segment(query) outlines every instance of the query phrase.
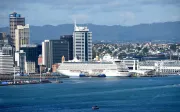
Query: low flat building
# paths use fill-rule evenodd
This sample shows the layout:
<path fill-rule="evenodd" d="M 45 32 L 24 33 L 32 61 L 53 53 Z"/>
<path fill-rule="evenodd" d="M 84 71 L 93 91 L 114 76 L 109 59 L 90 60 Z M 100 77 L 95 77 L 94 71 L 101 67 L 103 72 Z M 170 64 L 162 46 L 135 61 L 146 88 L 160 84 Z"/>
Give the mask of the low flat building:
<path fill-rule="evenodd" d="M 137 76 L 143 76 L 154 75 L 154 70 L 132 70 L 128 72 L 131 74 L 133 74 Z"/>
<path fill-rule="evenodd" d="M 156 61 L 148 60 L 150 61 L 145 61 L 139 62 L 138 69 L 139 70 L 156 70 L 154 71 L 158 74 L 180 74 L 180 61 L 174 60 L 166 60 Z"/>

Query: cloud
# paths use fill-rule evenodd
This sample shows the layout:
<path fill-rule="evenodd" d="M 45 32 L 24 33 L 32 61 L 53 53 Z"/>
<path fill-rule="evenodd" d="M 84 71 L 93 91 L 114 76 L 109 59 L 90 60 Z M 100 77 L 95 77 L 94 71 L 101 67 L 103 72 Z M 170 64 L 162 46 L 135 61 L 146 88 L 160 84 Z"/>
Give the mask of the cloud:
<path fill-rule="evenodd" d="M 179 21 L 180 19 L 180 15 L 176 16 L 178 15 L 173 16 L 171 17 L 172 21 Z"/>
<path fill-rule="evenodd" d="M 175 6 L 180 5 L 180 0 L 139 0 L 139 3 L 146 5 L 155 5 L 153 4 L 158 5 L 174 5 Z"/>
<path fill-rule="evenodd" d="M 79 22 L 84 23 L 89 23 L 87 22 L 89 17 L 89 16 L 85 14 L 75 14 L 71 16 L 71 18 L 74 22 L 76 19 L 77 23 Z"/>
<path fill-rule="evenodd" d="M 0 9 L 1 11 L 12 10 L 26 10 L 27 9 L 24 4 L 25 4 L 27 3 L 23 1 L 25 0 L 1 0 L 0 3 Z"/>
<path fill-rule="evenodd" d="M 129 23 L 133 23 L 136 18 L 135 14 L 132 12 L 121 12 L 119 15 L 120 20 L 120 24 L 123 25 L 129 25 Z"/>
<path fill-rule="evenodd" d="M 120 17 L 126 18 L 129 19 L 134 19 L 135 18 L 135 14 L 131 12 L 122 12 L 124 13 L 120 13 Z"/>
<path fill-rule="evenodd" d="M 8 14 L 15 10 L 18 14 L 19 13 L 26 18 L 26 22 L 30 24 L 37 25 L 49 24 L 58 25 L 56 24 L 72 23 L 75 17 L 79 23 L 86 23 L 84 22 L 99 24 L 105 24 L 110 25 L 114 24 L 125 23 L 129 25 L 134 24 L 147 23 L 152 22 L 158 20 L 164 21 L 179 20 L 180 0 L 0 0 L 0 19 L 4 24 L 8 25 Z M 37 20 L 41 17 L 41 21 Z"/>
<path fill-rule="evenodd" d="M 30 5 L 36 4 L 43 5 L 47 5 L 52 8 L 61 9 L 73 9 L 80 10 L 87 9 L 95 7 L 101 7 L 99 8 L 103 10 L 101 11 L 110 11 L 114 9 L 116 9 L 128 7 L 132 7 L 135 5 L 148 5 L 152 4 L 161 5 L 172 5 L 179 6 L 180 4 L 180 0 L 1 0 L 0 7 L 1 10 L 11 9 L 11 10 L 15 9 L 20 10 L 25 10 L 28 8 L 25 6 Z"/>

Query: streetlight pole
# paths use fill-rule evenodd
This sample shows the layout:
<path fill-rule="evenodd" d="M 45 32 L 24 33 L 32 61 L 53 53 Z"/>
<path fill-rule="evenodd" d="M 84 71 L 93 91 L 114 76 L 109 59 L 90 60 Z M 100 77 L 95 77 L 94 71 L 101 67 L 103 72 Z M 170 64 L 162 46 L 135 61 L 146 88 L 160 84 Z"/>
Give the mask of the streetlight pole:
<path fill-rule="evenodd" d="M 41 65 L 39 65 L 40 67 L 40 83 L 41 81 Z"/>
<path fill-rule="evenodd" d="M 13 65 L 14 69 L 14 85 L 15 83 L 15 65 Z"/>

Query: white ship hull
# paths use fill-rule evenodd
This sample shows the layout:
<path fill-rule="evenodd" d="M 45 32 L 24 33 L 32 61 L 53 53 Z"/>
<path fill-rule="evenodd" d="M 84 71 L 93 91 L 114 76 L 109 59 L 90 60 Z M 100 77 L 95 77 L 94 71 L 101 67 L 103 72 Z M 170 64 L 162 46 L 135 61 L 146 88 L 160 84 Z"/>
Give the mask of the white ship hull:
<path fill-rule="evenodd" d="M 105 72 L 101 72 L 107 76 L 105 77 L 125 77 L 129 76 L 129 72 L 123 72 L 109 71 L 103 71 Z M 58 70 L 59 73 L 70 77 L 79 77 L 79 76 L 81 72 L 76 71 L 78 72 L 73 72 L 69 70 Z M 89 74 L 89 76 L 93 76 L 93 74 Z"/>

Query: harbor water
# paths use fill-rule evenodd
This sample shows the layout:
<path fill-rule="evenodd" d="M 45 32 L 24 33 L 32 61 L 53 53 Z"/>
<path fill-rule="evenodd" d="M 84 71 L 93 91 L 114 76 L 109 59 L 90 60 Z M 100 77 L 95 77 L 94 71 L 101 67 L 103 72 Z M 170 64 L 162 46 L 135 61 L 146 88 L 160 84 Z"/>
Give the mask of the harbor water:
<path fill-rule="evenodd" d="M 20 85 L 6 86 L 0 87 L 0 112 L 53 112 L 92 112 L 92 106 L 98 105 L 99 109 L 98 112 L 180 112 L 180 76 L 170 76 L 168 77 L 151 77 L 137 78 L 120 78 L 116 77 L 112 78 L 76 78 L 62 79 L 63 83 L 40 84 L 32 85 Z"/>

